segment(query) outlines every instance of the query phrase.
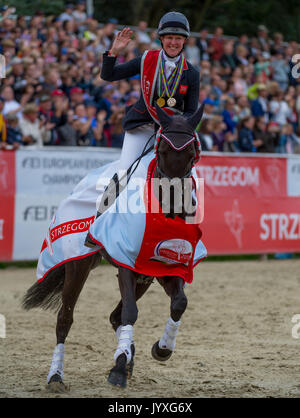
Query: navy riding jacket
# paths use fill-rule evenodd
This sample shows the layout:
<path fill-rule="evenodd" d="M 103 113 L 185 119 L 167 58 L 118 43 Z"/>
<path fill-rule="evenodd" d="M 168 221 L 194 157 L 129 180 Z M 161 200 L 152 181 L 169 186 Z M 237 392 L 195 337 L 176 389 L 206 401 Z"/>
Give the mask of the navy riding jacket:
<path fill-rule="evenodd" d="M 187 61 L 188 70 L 183 70 L 182 76 L 177 91 L 173 97 L 176 99 L 176 105 L 173 107 L 184 113 L 182 114 L 187 117 L 192 115 L 198 108 L 199 99 L 200 77 L 199 72 Z M 116 57 L 108 56 L 108 52 L 103 53 L 103 62 L 101 74 L 101 78 L 106 81 L 117 81 L 123 79 L 127 79 L 141 73 L 141 63 L 142 55 L 128 62 L 119 65 L 115 65 L 116 61 Z M 127 131 L 148 123 L 154 122 L 146 107 L 142 93 L 137 102 L 133 105 L 129 107 L 123 120 L 123 128 Z M 181 86 L 188 86 L 180 91 L 186 91 L 185 94 L 179 92 Z M 155 88 L 154 101 L 159 99 Z"/>

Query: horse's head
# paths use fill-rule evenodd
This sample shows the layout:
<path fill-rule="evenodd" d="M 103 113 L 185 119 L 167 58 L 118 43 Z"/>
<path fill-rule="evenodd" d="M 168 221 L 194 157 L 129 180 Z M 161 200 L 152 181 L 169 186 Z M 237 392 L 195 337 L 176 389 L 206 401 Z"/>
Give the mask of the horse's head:
<path fill-rule="evenodd" d="M 161 125 L 156 137 L 156 144 L 155 144 L 157 159 L 157 166 L 159 174 L 163 177 L 174 178 L 183 178 L 191 175 L 191 170 L 195 162 L 199 159 L 200 153 L 200 143 L 195 130 L 200 121 L 203 114 L 204 106 L 203 103 L 198 110 L 190 117 L 186 118 L 180 115 L 170 116 L 156 104 L 157 114 Z"/>

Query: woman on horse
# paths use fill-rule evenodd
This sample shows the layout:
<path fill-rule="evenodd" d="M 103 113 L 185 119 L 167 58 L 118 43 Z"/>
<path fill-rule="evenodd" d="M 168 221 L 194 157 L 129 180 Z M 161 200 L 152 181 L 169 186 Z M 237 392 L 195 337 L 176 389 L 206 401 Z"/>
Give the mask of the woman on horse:
<path fill-rule="evenodd" d="M 130 28 L 124 28 L 116 37 L 109 51 L 104 52 L 101 78 L 107 81 L 115 81 L 128 78 L 140 74 L 142 90 L 141 95 L 136 104 L 128 108 L 123 123 L 125 134 L 120 160 L 119 169 L 123 170 L 128 169 L 131 165 L 141 154 L 148 141 L 155 132 L 159 123 L 155 108 L 155 103 L 171 115 L 179 112 L 187 117 L 192 115 L 198 108 L 199 92 L 199 73 L 184 57 L 183 51 L 185 43 L 190 34 L 189 22 L 183 14 L 176 12 L 169 12 L 162 17 L 159 23 L 158 32 L 162 46 L 160 51 L 154 50 L 146 51 L 143 55 L 121 65 L 115 65 L 117 57 L 130 42 L 132 32 Z M 148 145 L 152 145 L 155 139 L 151 140 Z"/>

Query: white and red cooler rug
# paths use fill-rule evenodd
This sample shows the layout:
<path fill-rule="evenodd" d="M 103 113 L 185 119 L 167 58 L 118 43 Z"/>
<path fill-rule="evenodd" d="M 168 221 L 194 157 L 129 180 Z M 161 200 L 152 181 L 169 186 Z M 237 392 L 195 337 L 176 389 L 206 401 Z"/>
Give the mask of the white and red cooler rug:
<path fill-rule="evenodd" d="M 129 181 L 126 189 L 122 191 L 114 202 L 100 217 L 96 218 L 97 208 L 106 187 L 118 168 L 118 160 L 90 172 L 75 188 L 71 194 L 60 204 L 55 215 L 52 220 L 43 243 L 37 267 L 37 280 L 42 281 L 50 271 L 68 261 L 83 258 L 104 248 L 114 261 L 120 265 L 142 274 L 152 276 L 180 276 L 187 282 L 191 282 L 193 278 L 193 269 L 197 263 L 207 256 L 206 248 L 200 239 L 202 234 L 199 225 L 195 223 L 186 223 L 182 218 L 168 219 L 161 213 L 152 213 L 149 203 L 156 199 L 149 185 L 154 171 L 156 163 L 153 152 L 143 158 Z M 88 248 L 84 244 L 88 231 L 97 248 Z"/>

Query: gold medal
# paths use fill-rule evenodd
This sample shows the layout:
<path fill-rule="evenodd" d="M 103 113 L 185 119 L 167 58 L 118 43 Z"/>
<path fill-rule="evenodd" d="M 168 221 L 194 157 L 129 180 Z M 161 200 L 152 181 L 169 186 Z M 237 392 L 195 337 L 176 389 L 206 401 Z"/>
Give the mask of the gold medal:
<path fill-rule="evenodd" d="M 160 97 L 157 101 L 157 103 L 159 107 L 163 107 L 165 104 L 165 99 L 162 97 Z"/>
<path fill-rule="evenodd" d="M 168 106 L 173 107 L 176 105 L 176 99 L 172 97 L 170 97 L 167 101 Z"/>

